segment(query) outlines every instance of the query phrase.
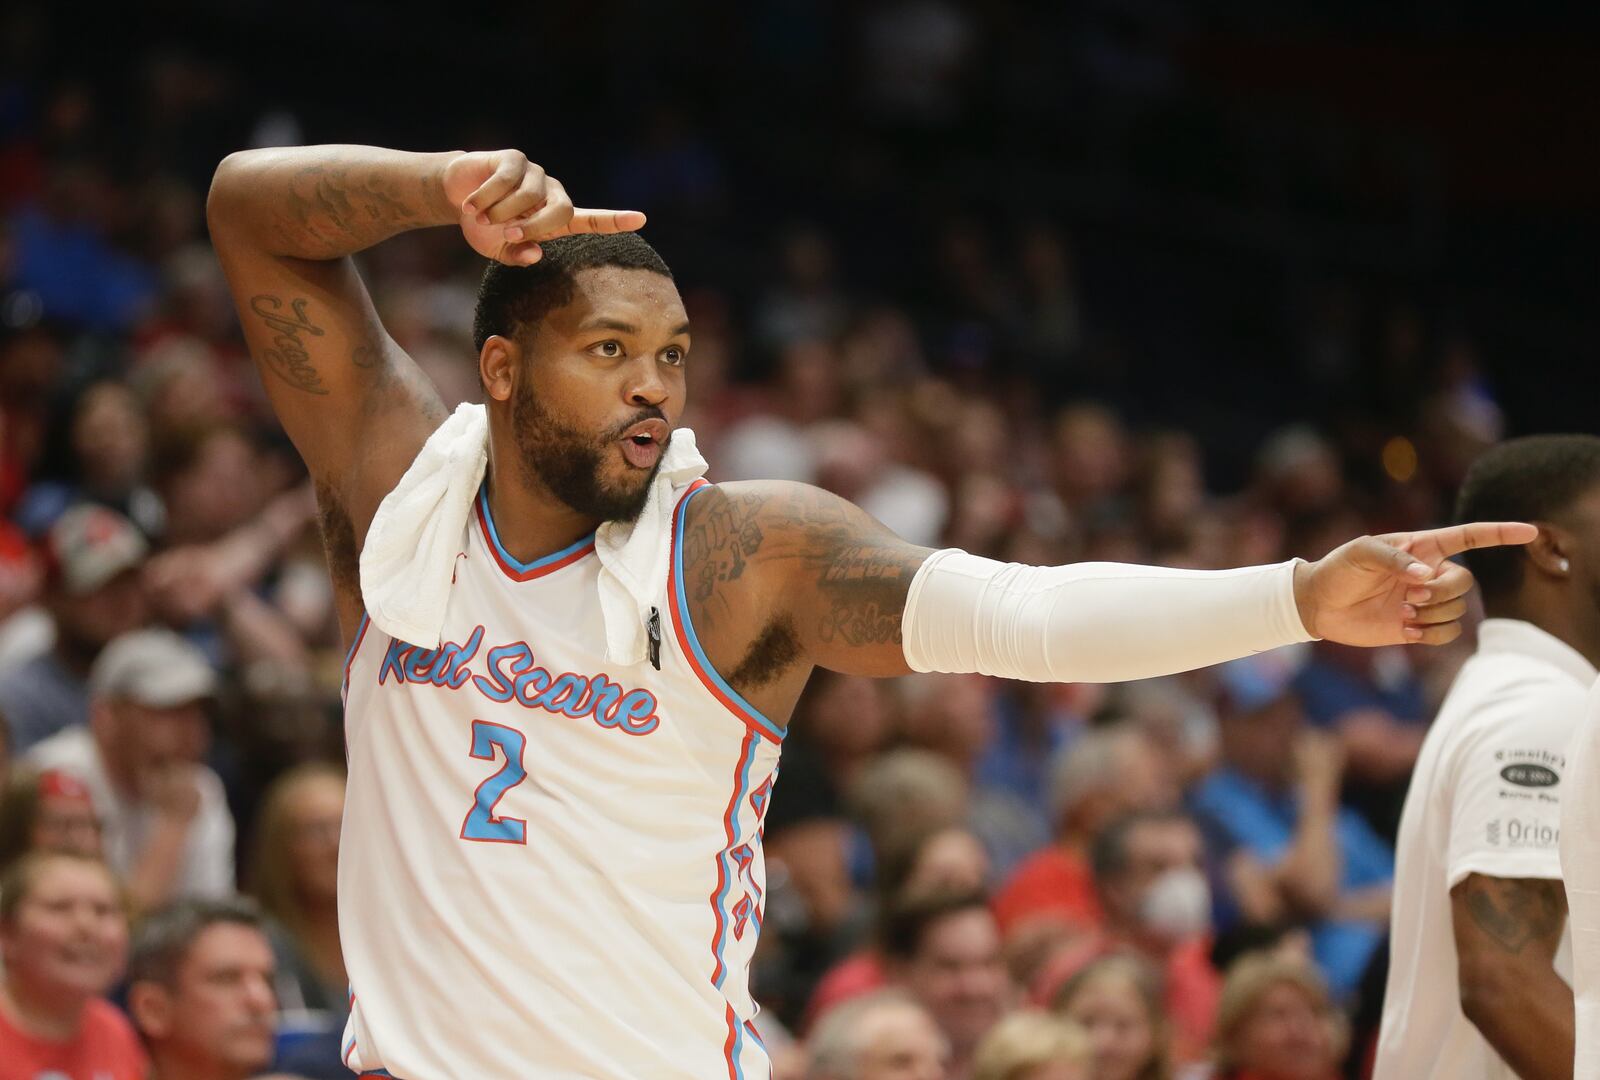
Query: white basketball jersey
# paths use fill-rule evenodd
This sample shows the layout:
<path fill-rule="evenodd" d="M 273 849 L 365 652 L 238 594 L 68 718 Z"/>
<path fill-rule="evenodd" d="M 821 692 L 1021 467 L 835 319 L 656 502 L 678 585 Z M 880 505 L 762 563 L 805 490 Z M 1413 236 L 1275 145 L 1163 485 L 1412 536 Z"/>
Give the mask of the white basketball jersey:
<path fill-rule="evenodd" d="M 440 649 L 425 650 L 388 638 L 364 620 L 347 663 L 346 726 L 349 780 L 339 867 L 340 928 L 353 994 L 344 1059 L 353 1070 L 409 1080 L 668 1077 L 755 1080 L 770 1075 L 770 1062 L 755 1033 L 747 971 L 763 916 L 762 826 L 783 734 L 713 671 L 694 635 L 686 609 L 681 548 L 684 508 L 703 480 L 678 496 L 669 575 L 660 585 L 660 667 L 607 665 L 593 537 L 530 564 L 517 563 L 500 546 L 483 492 L 464 531 Z"/>

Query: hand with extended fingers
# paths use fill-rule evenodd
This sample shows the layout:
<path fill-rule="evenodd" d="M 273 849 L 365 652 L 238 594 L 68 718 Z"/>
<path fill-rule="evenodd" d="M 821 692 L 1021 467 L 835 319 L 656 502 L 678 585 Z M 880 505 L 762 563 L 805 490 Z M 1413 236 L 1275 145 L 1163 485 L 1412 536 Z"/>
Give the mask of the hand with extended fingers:
<path fill-rule="evenodd" d="M 1407 643 L 1443 644 L 1458 638 L 1473 578 L 1466 568 L 1447 560 L 1471 548 L 1530 543 L 1538 533 L 1534 526 L 1520 523 L 1472 523 L 1431 530 L 1356 538 L 1317 561 L 1296 566 L 1295 597 L 1305 628 L 1316 637 L 1349 645 L 1368 646 Z"/>
<path fill-rule="evenodd" d="M 482 255 L 509 265 L 531 265 L 543 255 L 538 242 L 578 233 L 613 233 L 639 230 L 646 222 L 641 212 L 575 208 L 561 183 L 516 150 L 469 152 L 454 158 L 445 168 L 442 182 L 447 199 L 460 210 L 460 226 L 469 244 Z"/>

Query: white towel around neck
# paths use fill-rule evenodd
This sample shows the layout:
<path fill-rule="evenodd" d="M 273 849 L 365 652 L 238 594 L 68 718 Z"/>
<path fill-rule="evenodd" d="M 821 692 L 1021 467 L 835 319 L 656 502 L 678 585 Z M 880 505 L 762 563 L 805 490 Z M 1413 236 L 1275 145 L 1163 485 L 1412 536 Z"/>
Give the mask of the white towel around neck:
<path fill-rule="evenodd" d="M 360 557 L 360 583 L 365 608 L 374 626 L 399 640 L 427 648 L 439 648 L 459 540 L 487 468 L 488 415 L 483 405 L 463 404 L 429 438 L 396 487 L 382 501 L 369 528 Z M 705 473 L 708 465 L 697 450 L 693 430 L 678 428 L 673 433 L 641 514 L 634 521 L 605 521 L 596 532 L 596 551 L 601 567 L 597 589 L 606 631 L 607 662 L 634 665 L 647 659 L 647 622 L 661 592 L 671 547 L 671 519 L 677 490 Z"/>

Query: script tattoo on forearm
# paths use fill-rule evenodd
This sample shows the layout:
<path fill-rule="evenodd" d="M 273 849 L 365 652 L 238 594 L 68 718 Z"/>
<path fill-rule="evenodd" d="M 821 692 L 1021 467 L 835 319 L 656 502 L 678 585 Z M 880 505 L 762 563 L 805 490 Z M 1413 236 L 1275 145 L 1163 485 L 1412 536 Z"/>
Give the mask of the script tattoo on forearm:
<path fill-rule="evenodd" d="M 294 298 L 286 305 L 281 297 L 261 293 L 250 299 L 250 310 L 260 318 L 272 335 L 271 346 L 260 351 L 263 364 L 293 388 L 315 395 L 325 395 L 329 392 L 317 370 L 305 345 L 304 336 L 319 337 L 324 335 L 324 330 L 312 323 L 306 313 L 310 301 L 306 298 Z"/>
<path fill-rule="evenodd" d="M 1557 880 L 1533 879 L 1501 879 L 1474 874 L 1467 881 L 1466 907 L 1476 925 L 1501 947 L 1512 954 L 1519 953 L 1529 942 L 1557 938 L 1563 928 L 1567 913 L 1562 883 Z"/>
<path fill-rule="evenodd" d="M 308 239 L 314 242 L 309 257 L 334 258 L 369 247 L 397 233 L 431 224 L 427 212 L 426 179 L 419 178 L 414 192 L 407 190 L 407 182 L 361 169 L 353 170 L 336 164 L 307 166 L 296 173 L 275 225 L 281 240 L 303 250 Z"/>

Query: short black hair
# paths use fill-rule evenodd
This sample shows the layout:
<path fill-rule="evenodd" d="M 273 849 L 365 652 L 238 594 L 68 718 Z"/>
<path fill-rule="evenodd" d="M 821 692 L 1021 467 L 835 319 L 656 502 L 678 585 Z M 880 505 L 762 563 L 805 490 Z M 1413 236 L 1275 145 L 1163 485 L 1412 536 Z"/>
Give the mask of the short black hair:
<path fill-rule="evenodd" d="M 479 284 L 473 323 L 474 348 L 480 352 L 490 336 L 517 337 L 521 331 L 550 310 L 571 300 L 574 275 L 583 270 L 604 267 L 647 270 L 672 279 L 672 272 L 656 250 L 636 232 L 610 234 L 584 233 L 541 242 L 542 258 L 530 266 L 512 266 L 490 260 Z"/>
<path fill-rule="evenodd" d="M 195 942 L 204 931 L 215 925 L 240 925 L 265 932 L 264 917 L 255 902 L 242 896 L 222 899 L 195 899 L 180 901 L 151 914 L 138 927 L 131 950 L 127 976 L 129 983 L 147 981 L 170 987 L 175 984 L 178 972 Z"/>
<path fill-rule="evenodd" d="M 944 890 L 920 891 L 904 896 L 889 908 L 880 926 L 879 943 L 884 955 L 893 960 L 908 961 L 915 957 L 934 924 L 947 917 L 973 910 L 989 910 L 989 900 L 982 890 Z"/>
<path fill-rule="evenodd" d="M 1532 435 L 1505 441 L 1483 453 L 1470 467 L 1459 490 L 1455 512 L 1456 522 L 1489 521 L 1547 522 L 1557 518 L 1600 482 L 1600 437 L 1584 434 Z M 1465 563 L 1477 580 L 1487 606 L 1506 598 L 1522 583 L 1525 555 L 1519 545 L 1473 549 L 1464 554 Z"/>
<path fill-rule="evenodd" d="M 1135 810 L 1112 819 L 1097 834 L 1092 841 L 1090 859 L 1093 880 L 1102 887 L 1126 871 L 1129 864 L 1129 842 L 1134 831 L 1144 825 L 1159 824 L 1183 824 L 1198 828 L 1190 815 L 1180 809 Z"/>

